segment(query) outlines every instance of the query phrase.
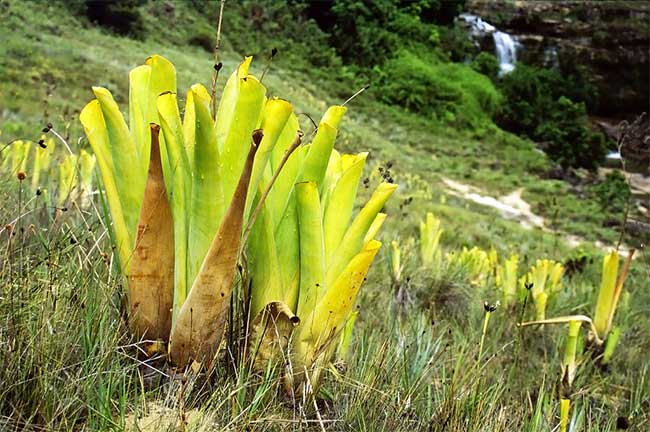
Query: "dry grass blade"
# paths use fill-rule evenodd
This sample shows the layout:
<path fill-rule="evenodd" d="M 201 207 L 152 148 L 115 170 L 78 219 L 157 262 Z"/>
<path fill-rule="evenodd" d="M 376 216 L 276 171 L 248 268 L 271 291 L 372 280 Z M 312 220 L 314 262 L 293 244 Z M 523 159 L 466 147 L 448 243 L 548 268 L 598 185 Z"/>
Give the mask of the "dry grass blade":
<path fill-rule="evenodd" d="M 289 339 L 293 330 L 300 322 L 299 318 L 295 315 L 287 305 L 281 302 L 271 302 L 255 317 L 251 324 L 250 343 L 249 347 L 250 353 L 250 358 L 254 359 L 254 369 L 261 370 L 275 357 L 284 353 L 288 345 Z"/>

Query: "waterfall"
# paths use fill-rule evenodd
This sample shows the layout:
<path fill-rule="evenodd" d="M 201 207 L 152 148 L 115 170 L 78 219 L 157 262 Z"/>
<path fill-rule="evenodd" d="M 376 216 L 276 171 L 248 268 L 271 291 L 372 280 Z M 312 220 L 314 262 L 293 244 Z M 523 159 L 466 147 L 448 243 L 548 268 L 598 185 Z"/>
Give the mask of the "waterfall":
<path fill-rule="evenodd" d="M 472 14 L 465 13 L 458 16 L 462 19 L 469 25 L 470 31 L 470 35 L 475 39 L 488 35 L 492 35 L 493 40 L 495 47 L 495 52 L 500 68 L 500 74 L 505 74 L 514 70 L 516 61 L 516 54 L 518 43 L 514 37 L 507 33 L 497 30 L 494 26 L 477 16 Z"/>
<path fill-rule="evenodd" d="M 458 16 L 465 21 L 469 25 L 471 30 L 472 36 L 480 36 L 494 32 L 496 29 L 494 26 L 475 15 L 467 13 L 463 13 Z"/>
<path fill-rule="evenodd" d="M 496 31 L 492 34 L 495 45 L 496 54 L 499 64 L 501 74 L 505 74 L 514 70 L 516 61 L 516 52 L 517 44 L 514 38 L 508 34 L 500 31 Z"/>

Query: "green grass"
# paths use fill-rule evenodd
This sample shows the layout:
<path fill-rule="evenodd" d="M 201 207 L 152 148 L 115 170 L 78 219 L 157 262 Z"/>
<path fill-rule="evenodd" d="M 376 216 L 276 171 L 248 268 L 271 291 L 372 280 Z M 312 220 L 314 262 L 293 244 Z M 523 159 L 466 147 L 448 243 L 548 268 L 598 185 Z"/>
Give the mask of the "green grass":
<path fill-rule="evenodd" d="M 58 217 L 9 173 L 0 174 L 0 227 L 18 219 L 12 235 L 5 229 L 0 234 L 0 430 L 123 430 L 131 425 L 129 414 L 140 414 L 153 404 L 171 416 L 189 418 L 188 430 L 283 430 L 454 431 L 553 431 L 559 422 L 558 385 L 565 330 L 562 326 L 520 330 L 515 323 L 534 314 L 532 302 L 512 310 L 498 309 L 491 317 L 481 360 L 476 362 L 484 314 L 482 303 L 499 299 L 492 282 L 481 288 L 471 285 L 462 271 L 446 268 L 430 272 L 420 268 L 414 251 L 404 252 L 410 304 L 395 302 L 384 250 L 377 259 L 359 298 L 360 312 L 346 364 L 333 367 L 315 401 L 284 397 L 277 369 L 258 377 L 225 359 L 212 377 L 168 378 L 141 364 L 137 341 L 130 339 L 123 319 L 122 286 L 115 269 L 101 210 L 71 208 Z M 464 246 L 495 247 L 502 258 L 516 251 L 521 257 L 520 272 L 538 258 L 565 259 L 576 254 L 562 241 L 562 232 L 615 241 L 619 234 L 600 226 L 606 215 L 594 199 L 576 200 L 564 182 L 540 179 L 537 175 L 550 166 L 530 143 L 498 130 L 469 132 L 378 102 L 371 91 L 352 101 L 336 145 L 343 151 L 371 150 L 370 168 L 392 164 L 393 177 L 402 187 L 386 209 L 389 214 L 381 240 L 387 245 L 394 238 L 416 237 L 419 220 L 430 210 L 442 219 L 444 251 L 452 251 Z M 177 66 L 180 95 L 194 82 L 210 83 L 211 58 L 203 49 L 184 45 L 191 34 L 184 23 L 191 18 L 209 30 L 209 23 L 177 2 L 177 28 L 169 26 L 169 16 L 147 16 L 150 36 L 143 41 L 116 37 L 65 14 L 60 7 L 10 1 L 0 28 L 0 128 L 3 142 L 16 137 L 37 138 L 46 120 L 63 132 L 68 124 L 72 147 L 85 146 L 76 115 L 91 97 L 90 85 L 108 86 L 123 107 L 128 95 L 127 72 L 154 52 L 166 56 Z M 615 431 L 617 416 L 629 418 L 633 430 L 646 430 L 650 424 L 650 336 L 649 256 L 643 250 L 634 265 L 616 321 L 624 329 L 621 343 L 608 371 L 585 357 L 573 387 L 572 417 L 578 431 Z M 328 81 L 322 70 L 315 81 L 302 67 L 292 68 L 279 61 L 263 79 L 271 94 L 284 97 L 316 120 L 329 104 L 343 102 L 342 95 L 355 93 L 354 81 Z M 477 186 L 496 197 L 523 186 L 525 199 L 542 215 L 556 215 L 557 232 L 528 231 L 483 207 L 450 196 L 442 203 L 441 175 Z M 601 251 L 587 244 L 585 250 L 592 259 L 583 272 L 565 281 L 565 288 L 550 302 L 547 316 L 592 312 L 599 280 Z M 240 58 L 227 39 L 236 37 L 225 22 L 226 42 L 222 54 L 226 71 L 232 71 Z M 159 361 L 153 367 L 170 376 L 171 372 Z M 254 62 L 255 73 L 261 73 L 263 61 Z M 374 185 L 377 172 L 366 173 Z M 411 204 L 399 205 L 412 196 Z"/>

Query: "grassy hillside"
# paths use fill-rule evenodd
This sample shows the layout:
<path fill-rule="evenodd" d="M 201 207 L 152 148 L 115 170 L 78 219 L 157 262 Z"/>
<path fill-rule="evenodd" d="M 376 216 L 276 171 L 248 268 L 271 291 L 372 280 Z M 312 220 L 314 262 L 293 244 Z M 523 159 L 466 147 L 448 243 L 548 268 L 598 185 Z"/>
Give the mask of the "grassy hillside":
<path fill-rule="evenodd" d="M 153 373 L 134 359 L 139 355 L 121 317 L 121 283 L 114 270 L 101 209 L 71 209 L 66 217 L 57 217 L 15 177 L 15 173 L 2 172 L 0 222 L 18 226 L 0 231 L 0 241 L 8 245 L 2 254 L 0 317 L 0 426 L 9 430 L 133 430 L 134 416 L 148 412 L 158 418 L 171 418 L 168 430 L 184 430 L 172 423 L 187 421 L 187 430 L 553 430 L 558 421 L 559 372 L 566 330 L 561 326 L 521 330 L 515 323 L 533 314 L 531 303 L 498 309 L 492 316 L 483 348 L 479 353 L 485 301 L 494 302 L 499 296 L 489 275 L 485 283 L 475 284 L 466 268 L 444 265 L 435 271 L 422 268 L 417 258 L 418 223 L 431 210 L 441 219 L 443 252 L 457 252 L 463 247 L 494 248 L 502 259 L 518 252 L 522 271 L 543 257 L 561 261 L 586 255 L 585 269 L 565 278 L 563 290 L 550 302 L 547 316 L 592 312 L 600 277 L 602 252 L 591 241 L 615 244 L 620 234 L 602 223 L 616 215 L 587 193 L 579 200 L 568 183 L 539 178 L 552 164 L 532 144 L 483 121 L 481 128 L 468 129 L 430 113 L 417 113 L 389 103 L 372 89 L 352 101 L 336 142 L 339 151 L 371 150 L 366 176 L 370 185 L 379 182 L 379 169 L 388 170 L 401 188 L 386 209 L 390 217 L 381 236 L 385 246 L 370 275 L 359 300 L 361 311 L 346 364 L 332 370 L 315 401 L 289 400 L 280 395 L 277 370 L 260 377 L 232 366 L 226 359 L 216 376 L 187 380 Z M 182 2 L 151 2 L 142 7 L 144 26 L 142 40 L 117 36 L 71 13 L 64 5 L 9 0 L 0 4 L 0 140 L 5 143 L 15 138 L 37 140 L 47 122 L 68 139 L 75 151 L 88 147 L 76 116 L 92 96 L 92 84 L 109 88 L 123 108 L 128 100 L 128 71 L 154 53 L 167 57 L 176 65 L 180 100 L 191 84 L 199 81 L 209 87 L 213 63 L 210 53 L 200 46 L 213 30 L 215 5 L 206 3 L 204 16 Z M 641 432 L 650 425 L 650 377 L 648 320 L 650 261 L 644 250 L 633 265 L 617 320 L 624 332 L 616 357 L 607 369 L 585 355 L 574 388 L 573 430 L 606 431 L 625 421 Z M 291 101 L 307 131 L 329 105 L 341 103 L 366 83 L 353 69 L 339 64 L 343 72 L 311 67 L 315 53 L 298 60 L 299 46 L 286 44 L 262 80 L 270 93 Z M 443 177 L 476 187 L 485 195 L 498 197 L 520 189 L 534 212 L 546 218 L 546 230 L 523 228 L 518 222 L 505 220 L 497 211 L 452 194 Z M 224 22 L 224 43 L 219 57 L 224 63 L 221 85 L 246 53 L 236 49 L 258 29 L 240 14 L 242 9 L 232 7 Z M 406 280 L 400 292 L 391 280 L 389 247 L 394 238 L 402 243 Z M 255 46 L 254 74 L 261 75 L 270 46 Z M 474 73 L 468 68 L 446 64 L 434 73 Z M 578 251 L 564 241 L 568 234 L 588 240 Z M 150 380 L 163 380 L 163 386 L 153 386 Z"/>

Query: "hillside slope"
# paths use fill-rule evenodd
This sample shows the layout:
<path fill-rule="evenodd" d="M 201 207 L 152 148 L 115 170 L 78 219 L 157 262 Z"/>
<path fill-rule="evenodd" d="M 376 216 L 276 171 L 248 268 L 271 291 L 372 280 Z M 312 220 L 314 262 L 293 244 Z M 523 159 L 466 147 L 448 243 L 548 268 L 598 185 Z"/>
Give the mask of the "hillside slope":
<path fill-rule="evenodd" d="M 237 358 L 247 317 L 241 317 L 242 297 L 233 296 L 233 319 L 224 353 L 212 374 L 178 373 L 161 356 L 143 362 L 140 342 L 131 337 L 124 315 L 124 282 L 115 268 L 100 192 L 93 208 L 47 206 L 40 189 L 26 200 L 25 176 L 0 168 L 0 330 L 0 429 L 23 430 L 211 431 L 215 430 L 400 431 L 556 431 L 561 396 L 572 398 L 571 417 L 576 430 L 614 431 L 620 423 L 644 431 L 650 423 L 650 398 L 648 254 L 641 250 L 630 271 L 614 322 L 622 338 L 609 365 L 601 365 L 599 350 L 580 350 L 578 373 L 573 388 L 565 388 L 561 374 L 567 326 L 518 327 L 520 321 L 536 319 L 538 305 L 530 290 L 528 271 L 549 259 L 566 264 L 561 288 L 550 291 L 546 316 L 593 315 L 601 277 L 603 248 L 618 241 L 618 230 L 602 225 L 610 216 L 594 196 L 567 183 L 543 178 L 552 163 L 530 143 L 490 125 L 479 131 L 457 129 L 432 117 L 382 103 L 376 92 L 368 90 L 350 102 L 336 141 L 337 149 L 349 152 L 371 150 L 360 193 L 364 199 L 384 175 L 401 185 L 384 210 L 389 215 L 378 239 L 384 244 L 360 292 L 349 353 L 328 366 L 321 389 L 313 399 L 284 394 L 280 367 L 255 374 Z M 153 53 L 169 58 L 177 68 L 179 100 L 194 81 L 209 86 L 214 63 L 209 48 L 217 2 L 144 2 L 142 39 L 119 37 L 72 13 L 61 4 L 10 0 L 0 3 L 0 142 L 17 138 L 38 139 L 47 121 L 77 149 L 88 147 L 77 118 L 80 109 L 93 97 L 89 87 L 97 84 L 110 89 L 124 111 L 128 102 L 128 72 Z M 270 93 L 291 101 L 306 132 L 329 105 L 342 103 L 363 84 L 352 68 L 340 65 L 345 74 L 301 62 L 296 50 L 279 53 L 262 78 Z M 235 16 L 235 7 L 224 22 L 221 86 L 245 53 L 235 50 L 237 38 L 258 28 L 250 15 Z M 420 220 L 440 218 L 441 237 L 435 265 L 421 259 Z M 512 278 L 520 293 L 516 304 L 489 307 L 507 298 L 496 280 L 505 260 L 513 258 L 520 263 Z M 259 77 L 265 70 L 270 47 L 258 46 L 252 72 Z M 464 65 L 449 63 L 440 69 L 463 71 Z M 400 250 L 402 260 L 396 272 L 392 261 Z M 55 178 L 59 168 L 54 162 L 50 175 Z"/>
<path fill-rule="evenodd" d="M 0 47 L 0 79 L 3 83 L 0 99 L 0 126 L 5 141 L 14 138 L 35 138 L 45 122 L 51 121 L 57 130 L 67 130 L 72 140 L 85 146 L 76 116 L 80 108 L 91 98 L 90 85 L 101 85 L 110 89 L 119 101 L 127 100 L 126 76 L 129 70 L 151 54 L 158 53 L 171 59 L 177 67 L 181 95 L 194 82 L 210 83 L 211 53 L 186 43 L 199 28 L 202 35 L 210 26 L 208 18 L 214 14 L 198 15 L 196 10 L 178 4 L 171 10 L 157 3 L 148 5 L 146 17 L 146 39 L 138 40 L 115 36 L 74 16 L 57 4 L 43 5 L 10 1 L 3 8 L 4 23 L 0 35 L 5 42 Z M 535 150 L 533 144 L 494 128 L 477 134 L 452 129 L 423 115 L 417 115 L 377 102 L 368 91 L 352 101 L 341 139 L 344 149 L 351 151 L 360 143 L 372 150 L 372 165 L 392 162 L 395 180 L 403 184 L 402 192 L 405 196 L 418 195 L 422 191 L 406 189 L 409 181 L 426 185 L 428 199 L 415 201 L 417 208 L 430 208 L 446 190 L 440 178 L 445 177 L 480 187 L 488 195 L 495 197 L 523 188 L 523 197 L 539 215 L 548 219 L 547 227 L 591 240 L 616 241 L 617 232 L 601 227 L 608 216 L 594 199 L 575 199 L 568 184 L 553 180 L 539 178 L 550 166 L 546 158 Z M 282 95 L 294 104 L 298 112 L 304 112 L 316 119 L 326 106 L 342 102 L 340 94 L 353 94 L 356 90 L 353 78 L 347 83 L 322 79 L 323 73 L 315 81 L 304 71 L 288 69 L 285 63 L 275 61 L 264 79 L 272 94 Z M 466 219 L 491 220 L 496 213 L 484 206 L 474 206 L 471 212 L 465 212 L 468 201 L 451 199 L 445 212 L 460 213 Z M 229 22 L 224 22 L 224 46 L 220 55 L 225 64 L 224 71 L 231 71 L 243 55 L 232 50 L 230 41 L 243 28 L 229 29 Z M 459 244 L 489 240 L 491 233 L 470 229 L 471 233 L 454 239 Z M 259 72 L 264 68 L 265 58 L 257 58 L 253 68 Z M 506 223 L 516 240 L 517 226 Z M 446 220 L 454 226 L 460 218 L 452 217 Z M 467 224 L 462 223 L 463 231 L 468 232 Z"/>

